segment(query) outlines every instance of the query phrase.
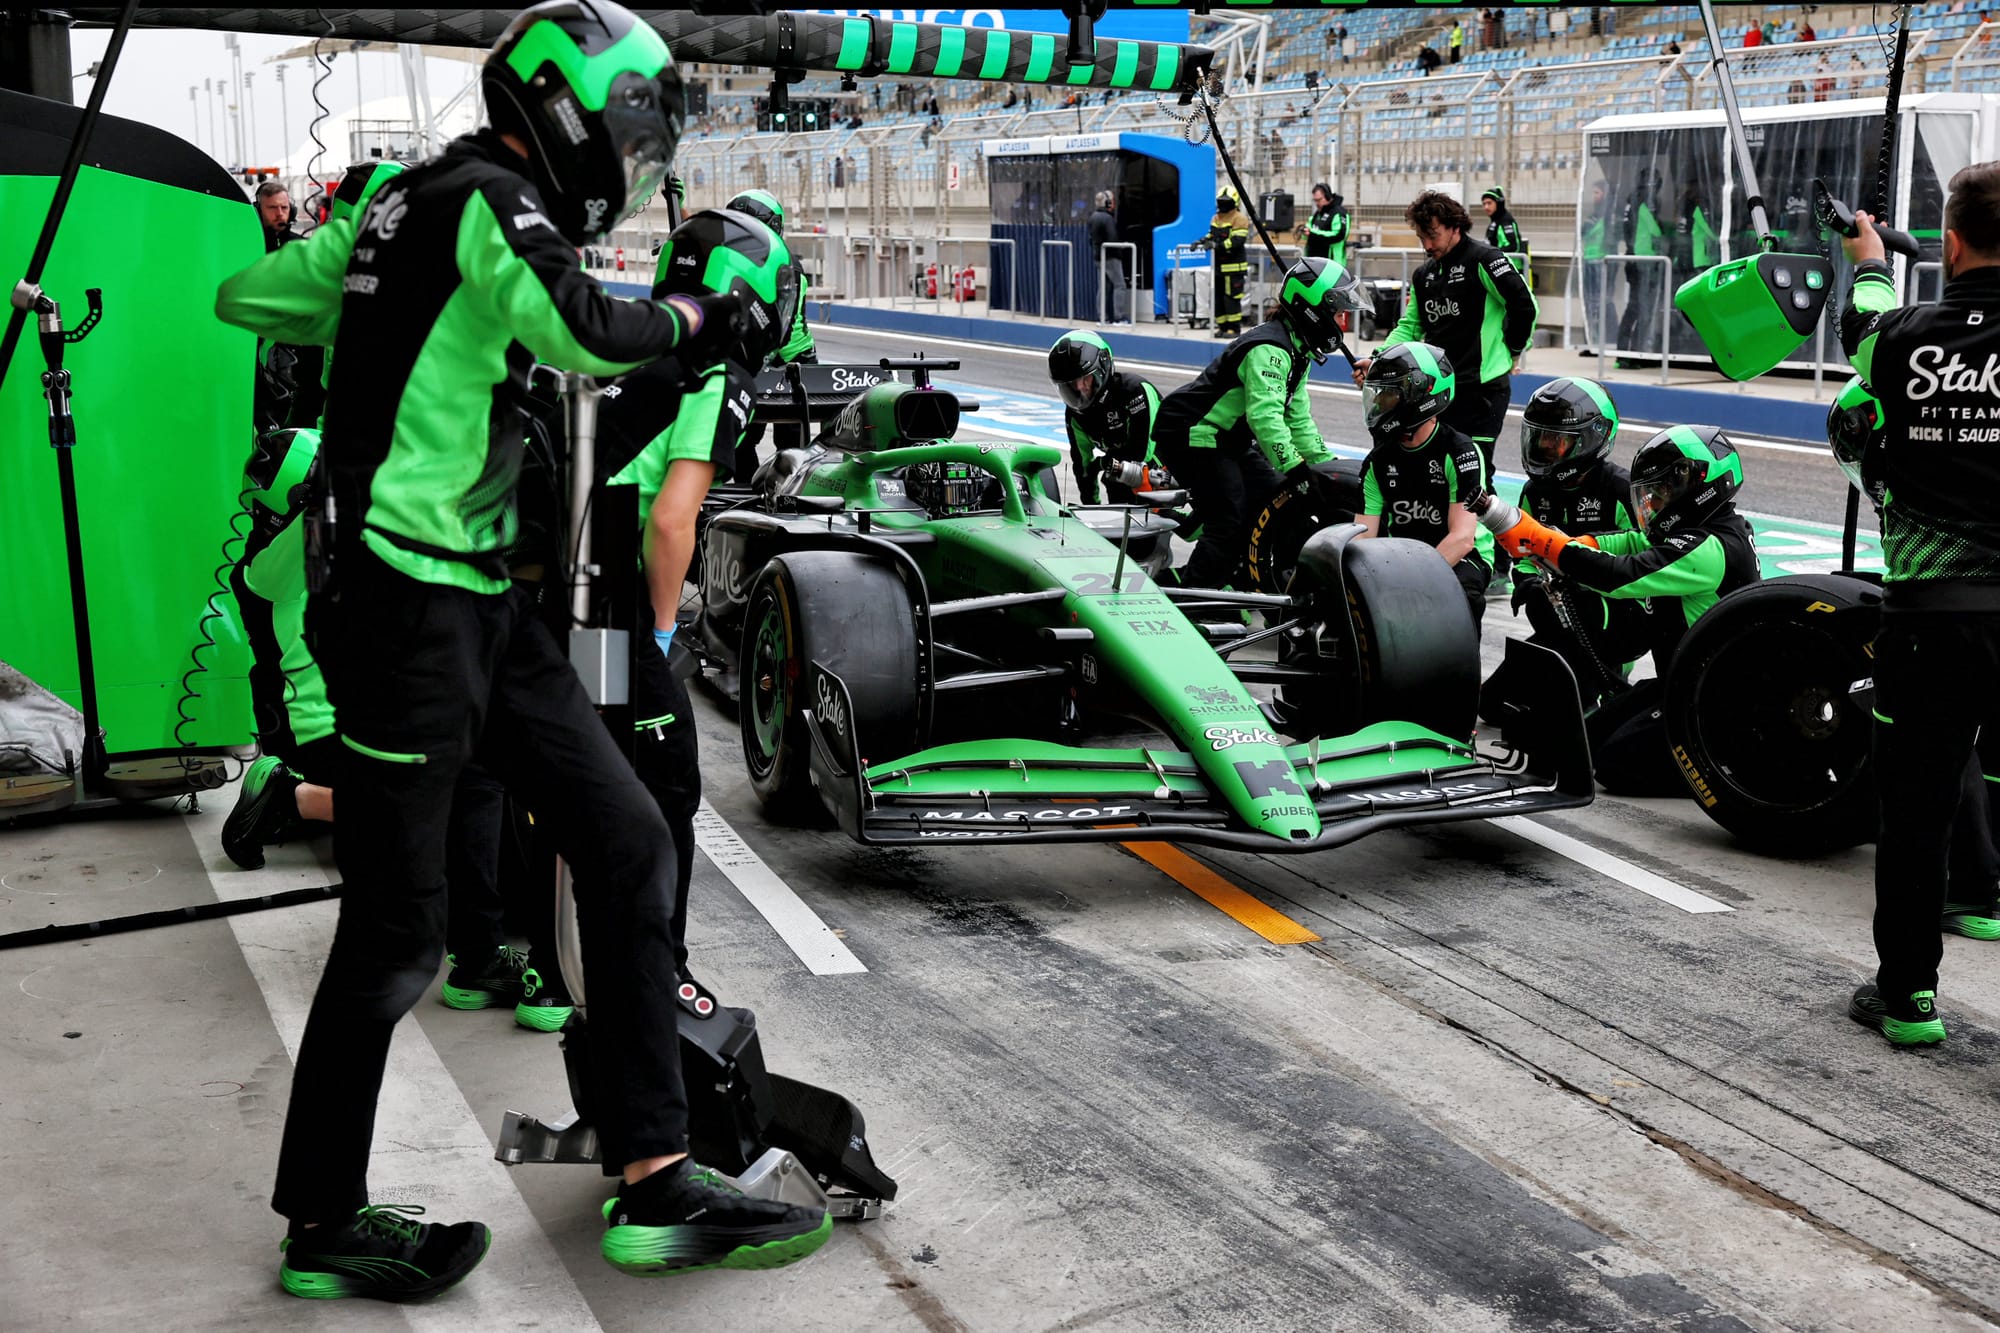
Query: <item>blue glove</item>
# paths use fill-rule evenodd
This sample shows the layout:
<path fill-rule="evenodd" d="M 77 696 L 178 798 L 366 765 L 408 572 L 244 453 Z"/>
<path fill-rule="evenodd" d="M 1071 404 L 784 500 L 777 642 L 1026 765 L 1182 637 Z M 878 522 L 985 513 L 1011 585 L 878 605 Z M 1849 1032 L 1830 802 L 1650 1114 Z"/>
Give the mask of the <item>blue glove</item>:
<path fill-rule="evenodd" d="M 653 631 L 653 636 L 656 644 L 663 657 L 669 657 L 676 626 L 663 630 L 656 627 Z"/>

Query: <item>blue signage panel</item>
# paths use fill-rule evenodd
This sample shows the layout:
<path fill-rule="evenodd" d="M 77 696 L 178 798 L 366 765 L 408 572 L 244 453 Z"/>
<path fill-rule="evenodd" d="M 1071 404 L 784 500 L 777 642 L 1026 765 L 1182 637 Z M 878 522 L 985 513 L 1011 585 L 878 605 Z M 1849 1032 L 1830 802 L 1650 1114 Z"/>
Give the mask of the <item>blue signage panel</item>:
<path fill-rule="evenodd" d="M 809 11 L 843 17 L 870 15 L 886 20 L 995 28 L 1010 31 L 1067 33 L 1068 21 L 1058 9 L 1036 10 L 956 9 L 844 9 Z M 1187 11 L 1179 9 L 1152 9 L 1144 10 L 1113 10 L 1095 22 L 1094 31 L 1098 37 L 1178 43 L 1189 41 L 1190 23 Z"/>

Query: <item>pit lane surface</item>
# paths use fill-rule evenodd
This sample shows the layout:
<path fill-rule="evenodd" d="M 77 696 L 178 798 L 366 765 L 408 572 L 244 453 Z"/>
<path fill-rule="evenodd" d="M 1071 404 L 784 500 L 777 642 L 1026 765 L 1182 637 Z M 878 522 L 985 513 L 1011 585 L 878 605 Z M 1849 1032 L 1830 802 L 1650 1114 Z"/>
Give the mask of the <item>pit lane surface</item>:
<path fill-rule="evenodd" d="M 555 1040 L 425 1000 L 399 1034 L 372 1171 L 377 1193 L 496 1223 L 495 1250 L 466 1286 L 423 1308 L 306 1307 L 275 1292 L 277 1222 L 265 1207 L 294 1040 L 331 923 L 324 907 L 1 954 L 0 1172 L 15 1243 L 0 1249 L 0 1328 L 233 1327 L 594 1328 L 1230 1329 L 1975 1328 L 2000 1309 L 1991 1161 L 2000 950 L 1948 939 L 1942 1000 L 1953 1038 L 1936 1052 L 1900 1056 L 1843 1017 L 1846 992 L 1870 970 L 1871 851 L 1794 864 L 1744 854 L 1687 802 L 1613 800 L 1540 824 L 1734 910 L 1691 912 L 1492 824 L 1381 834 L 1322 857 L 1196 853 L 1199 862 L 1321 939 L 1273 946 L 1138 858 L 1111 847 L 860 849 L 835 833 L 768 826 L 741 781 L 734 722 L 698 693 L 708 795 L 717 812 L 868 970 L 818 976 L 706 856 L 697 859 L 692 968 L 727 999 L 759 1010 L 770 1067 L 847 1093 L 865 1110 L 877 1159 L 904 1187 L 882 1220 L 841 1227 L 820 1255 L 783 1272 L 629 1280 L 596 1258 L 602 1182 L 588 1167 L 501 1168 L 485 1160 L 502 1110 L 567 1107 Z M 265 872 L 234 872 L 214 850 L 226 799 L 194 819 L 149 815 L 0 833 L 0 931 L 325 882 L 324 848 L 279 848 Z M 1039 394 L 1039 364 L 992 354 L 972 382 Z M 1359 439 L 1355 400 L 1316 394 L 1314 410 L 1334 439 Z M 1806 456 L 1750 456 L 1753 494 L 1769 470 L 1814 494 Z M 867 360 L 899 346 L 823 333 L 823 358 Z M 1488 657 L 1509 620 L 1488 608 Z"/>

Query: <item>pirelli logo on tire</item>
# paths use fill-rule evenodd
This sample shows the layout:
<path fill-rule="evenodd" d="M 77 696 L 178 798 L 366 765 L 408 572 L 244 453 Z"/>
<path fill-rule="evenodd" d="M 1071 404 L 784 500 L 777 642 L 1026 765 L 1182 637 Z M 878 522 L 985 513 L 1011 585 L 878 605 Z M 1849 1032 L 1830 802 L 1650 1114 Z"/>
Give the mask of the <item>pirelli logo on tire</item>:
<path fill-rule="evenodd" d="M 1673 748 L 1674 758 L 1692 792 L 1704 809 L 1713 808 L 1717 803 L 1717 798 L 1704 778 L 1691 761 L 1684 748 L 1676 744 Z"/>

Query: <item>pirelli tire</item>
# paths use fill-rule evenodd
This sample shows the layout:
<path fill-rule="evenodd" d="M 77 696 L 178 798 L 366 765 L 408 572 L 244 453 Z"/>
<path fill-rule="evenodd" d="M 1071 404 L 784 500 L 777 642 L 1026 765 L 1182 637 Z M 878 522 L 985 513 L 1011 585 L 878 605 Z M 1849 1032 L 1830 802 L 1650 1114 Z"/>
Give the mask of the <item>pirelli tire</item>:
<path fill-rule="evenodd" d="M 1361 461 L 1335 458 L 1314 468 L 1332 481 L 1323 491 L 1303 494 L 1290 487 L 1282 489 L 1251 523 L 1246 556 L 1247 568 L 1254 592 L 1283 595 L 1288 589 L 1301 547 L 1313 534 L 1331 525 L 1352 522 L 1362 503 Z"/>
<path fill-rule="evenodd" d="M 1819 856 L 1875 838 L 1878 796 L 1872 762 L 1872 643 L 1879 623 L 1881 590 L 1867 580 L 1839 575 L 1804 575 L 1769 580 L 1724 598 L 1691 628 L 1676 651 L 1664 693 L 1664 722 L 1672 756 L 1697 803 L 1715 821 L 1753 849 L 1786 856 Z"/>
<path fill-rule="evenodd" d="M 847 550 L 794 551 L 771 559 L 759 573 L 747 601 L 740 658 L 739 721 L 746 771 L 768 816 L 783 823 L 824 823 L 824 808 L 809 775 L 812 739 L 805 717 L 812 710 L 841 763 L 866 763 L 909 753 L 918 747 L 918 649 L 915 612 L 900 578 L 879 559 Z M 845 702 L 822 676 L 829 672 L 846 688 Z"/>

